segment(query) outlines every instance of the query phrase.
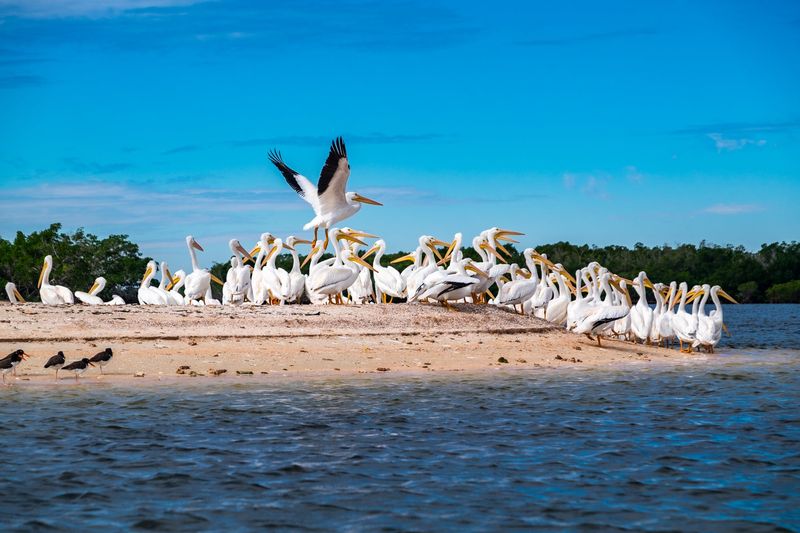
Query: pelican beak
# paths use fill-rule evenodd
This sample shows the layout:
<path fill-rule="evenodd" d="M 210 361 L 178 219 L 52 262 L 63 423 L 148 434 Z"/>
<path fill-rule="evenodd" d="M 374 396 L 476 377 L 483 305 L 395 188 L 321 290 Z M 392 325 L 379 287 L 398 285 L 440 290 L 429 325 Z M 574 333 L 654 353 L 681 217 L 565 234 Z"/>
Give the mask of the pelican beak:
<path fill-rule="evenodd" d="M 352 230 L 348 231 L 343 233 L 345 233 L 355 237 L 362 238 L 378 238 L 378 236 L 376 235 L 371 234 L 358 230 Z"/>
<path fill-rule="evenodd" d="M 145 283 L 143 282 L 152 274 L 153 270 L 152 268 L 148 267 L 141 281 L 141 283 Z"/>
<path fill-rule="evenodd" d="M 548 259 L 539 254 L 535 252 L 534 251 L 533 257 L 540 261 L 542 263 L 553 269 L 555 268 L 555 265 Z"/>
<path fill-rule="evenodd" d="M 43 281 L 46 265 L 46 263 L 44 263 L 38 279 L 37 288 L 41 288 Z"/>
<path fill-rule="evenodd" d="M 469 263 L 464 267 L 465 269 L 475 273 L 476 274 L 480 277 L 484 279 L 488 278 L 487 274 L 482 271 L 473 265 L 474 264 Z"/>
<path fill-rule="evenodd" d="M 559 270 L 560 273 L 566 278 L 568 282 L 576 283 L 576 280 L 573 275 L 562 266 Z"/>
<path fill-rule="evenodd" d="M 22 296 L 19 291 L 15 288 L 14 287 L 13 292 L 16 297 L 16 298 L 22 302 L 26 302 L 26 301 Z"/>
<path fill-rule="evenodd" d="M 89 362 L 88 365 L 93 367 L 97 366 L 91 362 Z"/>
<path fill-rule="evenodd" d="M 314 246 L 307 256 L 306 256 L 301 265 L 301 268 L 305 267 L 307 263 L 311 260 L 312 256 L 319 252 L 320 247 L 318 246 Z"/>
<path fill-rule="evenodd" d="M 88 292 L 90 294 L 94 293 L 93 292 L 98 286 L 97 282 L 95 282 L 90 288 Z"/>
<path fill-rule="evenodd" d="M 295 244 L 312 244 L 312 241 L 303 239 L 295 239 Z"/>
<path fill-rule="evenodd" d="M 169 291 L 179 280 L 180 278 L 178 276 L 172 277 L 170 283 L 166 286 L 165 290 Z"/>
<path fill-rule="evenodd" d="M 656 290 L 649 278 L 645 276 L 644 279 L 644 285 L 649 288 L 653 290 Z"/>
<path fill-rule="evenodd" d="M 688 304 L 692 302 L 703 293 L 702 289 L 699 289 L 701 290 L 687 292 L 687 297 L 686 303 Z"/>
<path fill-rule="evenodd" d="M 504 253 L 508 256 L 511 257 L 512 254 L 499 242 L 499 239 L 497 243 L 497 248 L 498 250 L 503 252 Z M 507 241 L 510 242 L 517 242 L 515 241 Z"/>
<path fill-rule="evenodd" d="M 719 295 L 722 296 L 729 301 L 735 304 L 736 304 L 740 303 L 737 301 L 726 292 L 722 289 L 719 289 L 718 292 Z"/>
<path fill-rule="evenodd" d="M 239 245 L 237 247 L 236 245 L 236 250 L 243 254 L 244 255 L 246 259 L 244 260 L 249 260 L 254 261 L 254 260 L 250 252 L 247 251 L 243 246 Z"/>
<path fill-rule="evenodd" d="M 373 266 L 356 255 L 352 255 L 349 259 L 353 262 L 361 265 L 365 267 L 374 272 L 376 272 L 375 268 Z"/>
<path fill-rule="evenodd" d="M 210 275 L 211 280 L 221 286 L 225 284 L 218 278 L 215 275 L 211 274 Z"/>
<path fill-rule="evenodd" d="M 353 199 L 355 201 L 367 204 L 379 206 L 382 206 L 383 204 L 374 200 L 368 198 L 361 195 L 357 193 L 355 193 Z"/>
<path fill-rule="evenodd" d="M 486 250 L 496 257 L 499 260 L 504 263 L 507 263 L 506 259 L 501 255 L 499 253 L 495 248 L 490 245 L 486 243 L 483 243 L 479 246 L 483 249 Z"/>
<path fill-rule="evenodd" d="M 166 268 L 162 274 L 166 276 L 166 278 L 171 280 L 172 278 L 173 277 L 168 268 Z"/>
<path fill-rule="evenodd" d="M 198 249 L 196 250 L 204 251 L 203 247 L 198 243 L 196 241 L 192 241 L 192 247 Z"/>
<path fill-rule="evenodd" d="M 518 232 L 510 230 L 500 229 L 495 235 L 497 239 L 499 237 L 507 240 L 507 242 L 513 242 L 515 241 L 508 240 L 507 237 L 510 236 L 524 236 L 525 234 L 521 232 Z"/>
<path fill-rule="evenodd" d="M 354 235 L 353 235 L 349 233 L 340 233 L 340 239 L 347 240 L 351 242 L 356 243 L 363 246 L 367 246 L 367 244 Z"/>
<path fill-rule="evenodd" d="M 379 246 L 373 246 L 373 247 L 369 249 L 366 253 L 361 256 L 361 259 L 364 260 L 371 255 L 379 250 Z"/>
<path fill-rule="evenodd" d="M 415 256 L 413 254 L 409 254 L 404 256 L 403 256 L 390 261 L 390 264 L 395 264 L 406 261 L 412 261 L 412 262 L 416 260 Z"/>
<path fill-rule="evenodd" d="M 446 242 L 435 238 L 431 240 L 431 244 L 434 246 L 439 246 L 450 247 L 451 243 L 450 242 Z"/>
<path fill-rule="evenodd" d="M 295 248 L 292 247 L 287 244 L 284 243 L 283 245 L 283 249 L 286 250 L 295 251 Z"/>
<path fill-rule="evenodd" d="M 246 257 L 244 261 L 245 262 L 249 259 L 251 259 L 257 255 L 259 253 L 260 253 L 261 249 L 260 245 L 256 245 L 249 252 L 245 254 Z"/>
<path fill-rule="evenodd" d="M 262 266 L 268 262 L 271 257 L 277 252 L 277 247 L 271 247 L 269 251 L 265 257 L 263 261 Z"/>

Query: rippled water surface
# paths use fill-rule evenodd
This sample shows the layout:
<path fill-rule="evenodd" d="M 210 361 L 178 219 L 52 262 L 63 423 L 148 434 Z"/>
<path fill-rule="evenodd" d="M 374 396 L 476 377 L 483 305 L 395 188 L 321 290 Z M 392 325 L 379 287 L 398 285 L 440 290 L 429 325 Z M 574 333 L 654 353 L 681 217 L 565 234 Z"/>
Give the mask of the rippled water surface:
<path fill-rule="evenodd" d="M 287 382 L 254 381 L 248 384 L 186 382 L 168 386 L 81 385 L 68 387 L 18 386 L 2 389 L 0 408 L 0 524 L 3 530 L 97 529 L 241 530 L 259 527 L 360 530 L 523 529 L 623 528 L 632 530 L 765 531 L 800 528 L 800 359 L 788 340 L 772 349 L 742 324 L 763 322 L 744 315 L 755 310 L 726 317 L 738 343 L 708 363 L 682 366 L 641 366 L 604 370 L 565 369 L 472 375 L 401 377 L 387 375 Z M 795 330 L 769 334 L 783 339 L 797 334 Z"/>

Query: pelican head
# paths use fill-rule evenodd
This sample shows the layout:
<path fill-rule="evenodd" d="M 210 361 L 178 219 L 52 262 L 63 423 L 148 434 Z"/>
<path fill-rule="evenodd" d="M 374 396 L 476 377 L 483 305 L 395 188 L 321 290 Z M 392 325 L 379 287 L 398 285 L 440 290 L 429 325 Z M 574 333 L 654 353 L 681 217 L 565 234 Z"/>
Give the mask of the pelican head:
<path fill-rule="evenodd" d="M 198 243 L 192 235 L 187 235 L 186 240 L 187 245 L 190 249 L 193 248 L 198 249 L 196 250 L 204 251 L 203 247 Z"/>
<path fill-rule="evenodd" d="M 347 202 L 352 206 L 360 208 L 360 204 L 366 204 L 380 206 L 384 204 L 363 196 L 358 193 L 354 192 L 347 192 L 345 195 Z"/>

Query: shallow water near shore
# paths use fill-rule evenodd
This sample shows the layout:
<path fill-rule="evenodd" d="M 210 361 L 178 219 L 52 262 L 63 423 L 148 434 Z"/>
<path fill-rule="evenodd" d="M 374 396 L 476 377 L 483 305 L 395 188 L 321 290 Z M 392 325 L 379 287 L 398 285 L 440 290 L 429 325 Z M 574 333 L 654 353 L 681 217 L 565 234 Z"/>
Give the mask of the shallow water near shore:
<path fill-rule="evenodd" d="M 542 369 L 414 376 L 379 375 L 270 382 L 183 382 L 172 385 L 91 384 L 66 387 L 8 387 L 2 391 L 0 438 L 6 452 L 0 456 L 0 520 L 4 530 L 77 529 L 241 530 L 261 526 L 315 529 L 394 529 L 398 530 L 539 528 L 552 529 L 588 527 L 664 530 L 769 530 L 800 528 L 800 364 L 796 328 L 799 306 L 726 306 L 726 321 L 734 334 L 708 362 L 602 369 Z"/>

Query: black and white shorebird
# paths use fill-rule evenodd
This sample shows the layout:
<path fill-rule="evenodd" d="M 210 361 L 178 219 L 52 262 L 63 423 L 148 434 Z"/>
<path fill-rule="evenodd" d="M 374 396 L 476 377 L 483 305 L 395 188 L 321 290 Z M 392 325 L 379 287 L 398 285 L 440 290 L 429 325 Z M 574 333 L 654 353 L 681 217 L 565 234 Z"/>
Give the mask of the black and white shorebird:
<path fill-rule="evenodd" d="M 96 366 L 90 362 L 89 358 L 82 358 L 81 360 L 73 362 L 69 364 L 62 367 L 61 370 L 66 371 L 71 371 L 75 373 L 75 378 L 77 382 L 78 376 L 83 373 L 87 370 L 89 366 Z"/>
<path fill-rule="evenodd" d="M 15 374 L 15 367 L 26 358 L 30 356 L 21 349 L 18 349 L 8 355 L 0 360 L 0 372 L 2 372 L 3 378 L 3 383 L 5 383 L 5 375 L 13 370 Z"/>
<path fill-rule="evenodd" d="M 44 368 L 54 368 L 56 373 L 56 382 L 58 379 L 58 371 L 64 366 L 66 362 L 64 352 L 59 350 L 57 354 L 49 358 L 47 362 L 45 363 Z"/>
<path fill-rule="evenodd" d="M 332 141 L 328 157 L 322 169 L 318 182 L 315 186 L 311 181 L 286 165 L 279 151 L 273 149 L 269 154 L 269 159 L 279 170 L 287 182 L 314 210 L 315 217 L 304 226 L 304 230 L 314 229 L 313 245 L 316 244 L 319 227 L 324 228 L 326 235 L 326 248 L 328 230 L 337 223 L 352 216 L 360 210 L 361 204 L 382 205 L 378 202 L 365 197 L 357 193 L 345 191 L 350 173 L 350 166 L 343 138 L 339 137 Z"/>
<path fill-rule="evenodd" d="M 109 363 L 113 356 L 112 348 L 106 348 L 105 350 L 96 354 L 88 360 L 92 363 L 96 363 L 100 366 L 101 375 L 103 372 L 103 367 Z"/>

